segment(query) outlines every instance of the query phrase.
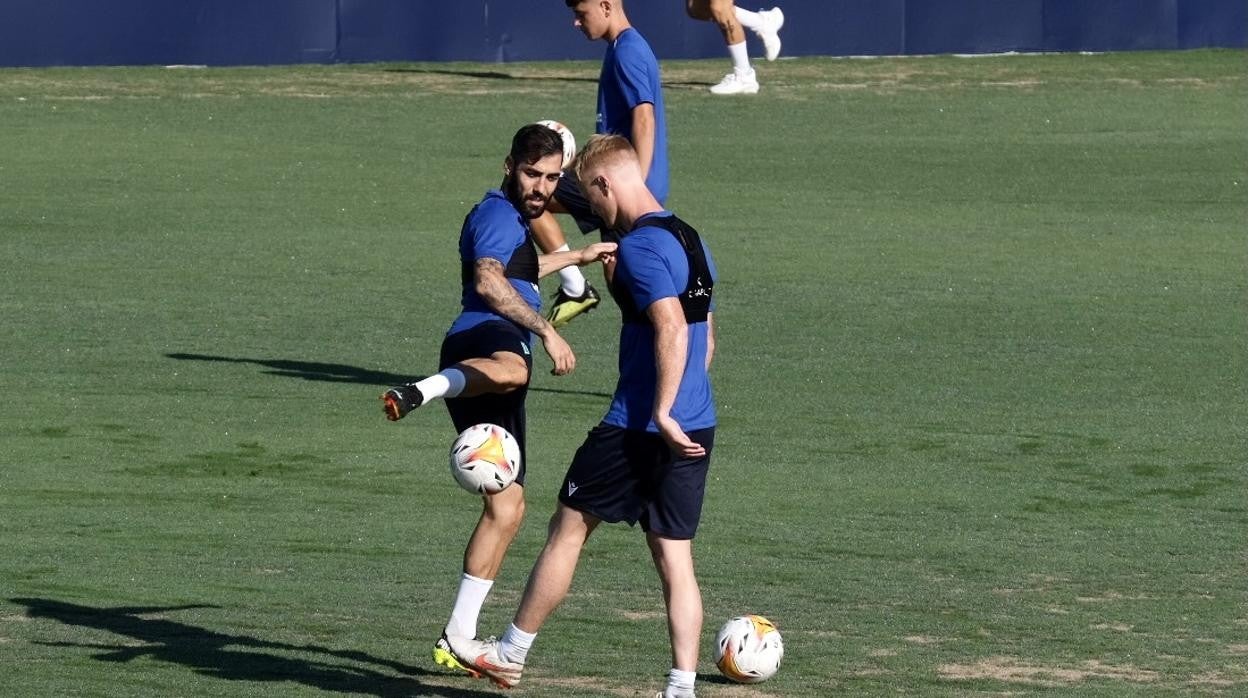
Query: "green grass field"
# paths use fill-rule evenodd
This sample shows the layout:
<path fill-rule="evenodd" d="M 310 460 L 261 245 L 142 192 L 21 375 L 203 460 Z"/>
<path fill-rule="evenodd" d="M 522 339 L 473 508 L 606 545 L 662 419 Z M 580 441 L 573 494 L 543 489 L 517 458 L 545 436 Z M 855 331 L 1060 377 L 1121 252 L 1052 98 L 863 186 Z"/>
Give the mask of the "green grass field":
<path fill-rule="evenodd" d="M 761 96 L 726 100 L 705 94 L 725 61 L 665 63 L 675 208 L 702 231 L 717 255 L 720 349 L 714 374 L 722 420 L 697 554 L 707 613 L 699 695 L 709 698 L 848 695 L 1244 695 L 1248 688 L 1248 62 L 1244 52 L 785 61 L 760 66 Z M 459 296 L 455 241 L 464 213 L 499 178 L 508 138 L 522 122 L 557 117 L 583 138 L 592 130 L 596 64 L 422 64 L 203 70 L 129 69 L 0 70 L 0 357 L 0 696 L 270 695 L 495 696 L 489 684 L 442 673 L 427 656 L 451 606 L 464 542 L 480 508 L 445 472 L 451 425 L 440 407 L 388 424 L 376 398 L 385 385 L 430 371 Z M 669 666 L 661 598 L 639 531 L 615 526 L 593 538 L 569 598 L 542 633 L 517 696 L 653 696 Z M 570 378 L 536 372 L 530 408 L 529 516 L 483 615 L 483 631 L 501 633 L 518 600 L 569 456 L 604 410 L 615 379 L 616 309 L 604 308 L 567 328 L 580 365 Z M 711 663 L 711 641 L 722 620 L 747 611 L 779 623 L 788 649 L 781 673 L 755 688 L 726 684 Z"/>

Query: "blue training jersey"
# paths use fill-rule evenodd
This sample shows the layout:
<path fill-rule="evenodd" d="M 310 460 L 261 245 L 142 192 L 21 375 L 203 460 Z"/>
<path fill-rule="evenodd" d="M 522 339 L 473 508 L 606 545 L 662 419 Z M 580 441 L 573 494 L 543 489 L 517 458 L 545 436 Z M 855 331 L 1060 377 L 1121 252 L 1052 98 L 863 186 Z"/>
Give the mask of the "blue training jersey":
<path fill-rule="evenodd" d="M 494 189 L 487 192 L 482 200 L 467 215 L 462 226 L 459 243 L 461 263 L 468 271 L 464 273 L 462 296 L 462 310 L 448 331 L 448 336 L 491 320 L 509 320 L 496 312 L 476 291 L 472 273 L 476 260 L 492 257 L 506 268 L 516 251 L 529 243 L 530 231 L 529 222 L 500 190 Z M 541 300 L 537 284 L 516 278 L 507 278 L 512 286 L 534 311 L 540 310 Z"/>
<path fill-rule="evenodd" d="M 632 141 L 632 110 L 641 103 L 653 104 L 655 116 L 655 148 L 649 171 L 646 175 L 646 184 L 658 201 L 664 204 L 669 192 L 669 176 L 665 114 L 658 62 L 648 43 L 637 30 L 630 28 L 622 32 L 608 48 L 604 58 L 599 81 L 596 132 L 620 135 Z"/>
<path fill-rule="evenodd" d="M 654 302 L 664 298 L 679 297 L 687 288 L 690 271 L 687 256 L 677 239 L 666 229 L 643 224 L 625 235 L 619 243 L 613 283 L 622 284 L 643 313 Z M 657 432 L 652 416 L 656 387 L 657 370 L 654 345 L 654 327 L 647 323 L 625 323 L 620 331 L 619 378 L 612 402 L 603 421 L 608 424 L 628 429 Z M 711 385 L 706 368 L 709 328 L 706 322 L 689 324 L 689 337 L 685 369 L 671 414 L 685 432 L 712 427 L 717 423 Z M 703 244 L 712 279 L 718 276 L 709 251 Z"/>

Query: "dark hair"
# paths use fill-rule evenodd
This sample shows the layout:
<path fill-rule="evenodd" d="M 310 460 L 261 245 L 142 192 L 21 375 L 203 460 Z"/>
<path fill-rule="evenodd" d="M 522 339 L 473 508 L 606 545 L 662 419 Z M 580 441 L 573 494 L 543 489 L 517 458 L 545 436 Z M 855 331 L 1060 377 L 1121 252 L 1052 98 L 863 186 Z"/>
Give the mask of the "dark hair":
<path fill-rule="evenodd" d="M 552 129 L 540 124 L 529 124 L 519 129 L 514 136 L 509 154 L 512 162 L 517 166 L 524 164 L 533 163 L 552 154 L 559 154 L 562 158 L 563 148 L 563 143 L 561 135 Z"/>

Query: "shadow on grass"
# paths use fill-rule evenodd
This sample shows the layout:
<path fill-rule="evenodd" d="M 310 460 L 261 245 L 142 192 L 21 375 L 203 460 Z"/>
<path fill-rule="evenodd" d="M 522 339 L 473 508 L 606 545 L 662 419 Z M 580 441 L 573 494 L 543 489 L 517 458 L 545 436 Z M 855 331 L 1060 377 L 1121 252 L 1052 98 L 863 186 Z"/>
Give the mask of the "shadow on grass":
<path fill-rule="evenodd" d="M 413 73 L 496 80 L 535 81 L 548 82 L 571 82 L 598 83 L 598 79 L 594 77 L 550 76 L 529 76 L 517 75 L 501 71 L 463 70 L 409 67 L 385 68 L 385 72 L 396 73 Z"/>
<path fill-rule="evenodd" d="M 368 369 L 344 364 L 312 362 L 284 359 L 258 359 L 185 353 L 167 353 L 167 359 L 248 364 L 269 368 L 263 373 L 276 376 L 323 382 L 350 383 L 384 386 L 393 386 L 421 379 L 425 376 L 404 375 Z M 591 391 L 581 391 L 529 386 L 530 392 L 577 395 L 608 398 L 613 397 L 610 393 Z"/>
<path fill-rule="evenodd" d="M 550 82 L 566 82 L 589 83 L 598 84 L 598 77 L 550 76 L 537 75 L 531 76 L 514 74 L 502 71 L 462 70 L 439 68 L 407 67 L 386 68 L 384 72 L 399 73 L 412 73 L 495 80 Z M 663 80 L 661 84 L 665 88 L 689 88 L 693 87 L 704 88 L 714 84 L 713 82 L 691 81 L 675 81 Z"/>
<path fill-rule="evenodd" d="M 91 607 L 49 599 L 15 598 L 9 601 L 26 607 L 29 618 L 55 620 L 67 625 L 111 632 L 127 639 L 115 644 L 41 642 L 43 646 L 85 648 L 99 651 L 93 656 L 102 662 L 124 663 L 141 657 L 186 666 L 201 675 L 230 681 L 295 682 L 326 691 L 377 696 L 439 696 L 445 698 L 483 698 L 497 695 L 490 692 L 425 685 L 414 676 L 437 675 L 420 668 L 353 650 L 338 650 L 316 645 L 297 645 L 265 640 L 245 635 L 224 633 L 159 617 L 176 611 L 219 607 L 210 605 L 190 605 L 155 607 Z"/>

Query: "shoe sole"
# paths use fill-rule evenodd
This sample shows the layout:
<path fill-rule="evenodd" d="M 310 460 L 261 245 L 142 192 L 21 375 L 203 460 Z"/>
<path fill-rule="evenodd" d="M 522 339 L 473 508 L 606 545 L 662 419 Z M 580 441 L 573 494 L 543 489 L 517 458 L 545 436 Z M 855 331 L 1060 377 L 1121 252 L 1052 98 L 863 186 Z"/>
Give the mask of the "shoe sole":
<path fill-rule="evenodd" d="M 489 679 L 493 684 L 500 688 L 507 689 L 513 688 L 519 683 L 519 679 L 508 679 L 497 675 L 486 669 L 477 669 L 484 677 Z"/>
<path fill-rule="evenodd" d="M 383 407 L 386 417 L 389 421 L 399 421 L 405 414 L 402 410 L 397 400 L 388 394 L 383 394 L 381 398 L 383 402 Z"/>
<path fill-rule="evenodd" d="M 450 652 L 440 647 L 435 646 L 432 652 L 433 658 L 436 664 L 447 668 L 451 670 L 465 673 L 474 678 L 483 678 L 481 673 L 463 664 Z"/>

